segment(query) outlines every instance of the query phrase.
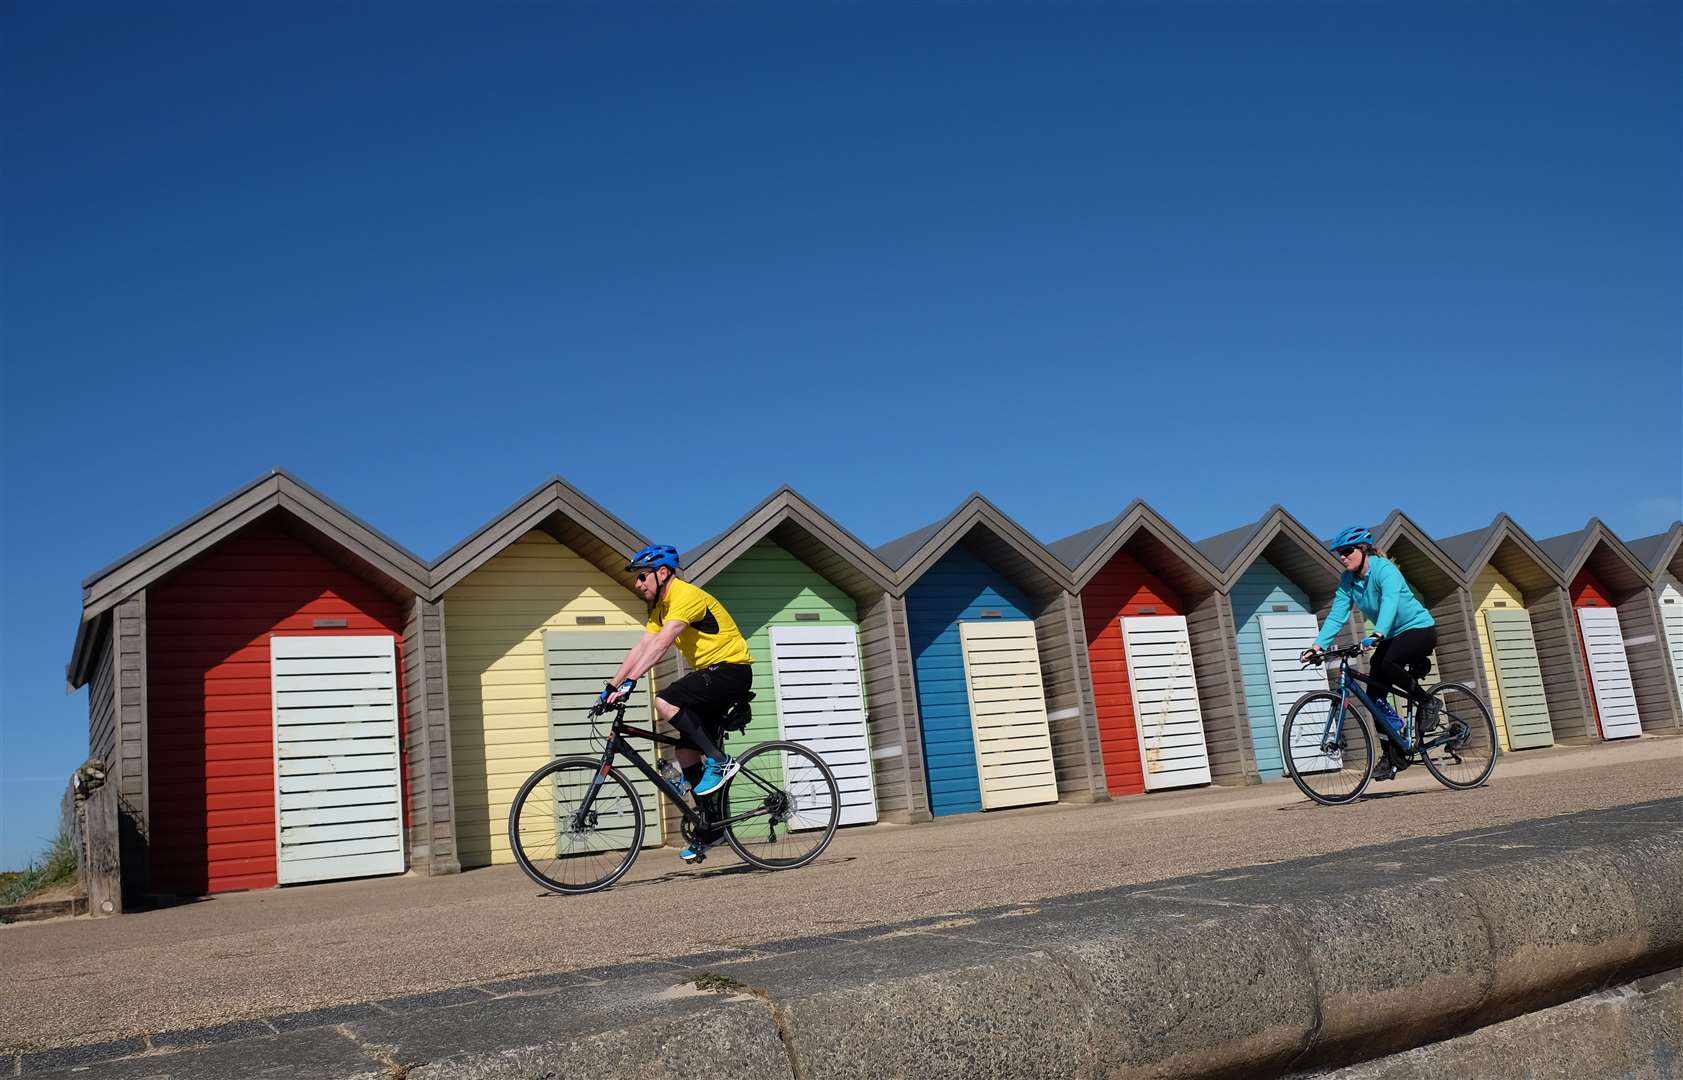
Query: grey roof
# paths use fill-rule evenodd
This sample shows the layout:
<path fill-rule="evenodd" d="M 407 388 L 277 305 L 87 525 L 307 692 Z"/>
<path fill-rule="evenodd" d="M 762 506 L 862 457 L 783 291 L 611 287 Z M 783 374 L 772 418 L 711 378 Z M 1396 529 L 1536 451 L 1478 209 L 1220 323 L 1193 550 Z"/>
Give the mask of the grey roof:
<path fill-rule="evenodd" d="M 1539 540 L 1537 544 L 1562 571 L 1569 570 L 1587 541 L 1591 528 L 1587 526 L 1579 530 L 1549 538 Z"/>
<path fill-rule="evenodd" d="M 278 467 L 251 481 L 209 507 L 86 578 L 83 583 L 83 609 L 66 674 L 72 688 L 81 686 L 88 677 L 89 652 L 112 609 L 182 564 L 254 522 L 274 512 L 286 513 L 356 560 L 363 570 L 395 595 L 424 594 L 430 574 L 426 563 L 321 493 Z"/>
<path fill-rule="evenodd" d="M 1492 523 L 1483 528 L 1436 539 L 1439 548 L 1461 565 L 1463 571 L 1470 571 L 1479 554 L 1485 547 L 1493 533 L 1502 525 L 1503 517 L 1499 515 Z"/>
<path fill-rule="evenodd" d="M 1666 564 L 1671 561 L 1679 547 L 1683 545 L 1683 523 L 1674 523 L 1667 531 L 1627 542 L 1626 547 L 1648 567 L 1651 573 L 1657 574 L 1666 569 Z"/>
<path fill-rule="evenodd" d="M 970 499 L 978 497 L 977 493 L 973 493 L 951 512 L 935 522 L 876 547 L 874 551 L 878 558 L 891 569 L 897 570 L 902 566 L 967 505 Z"/>
<path fill-rule="evenodd" d="M 274 467 L 163 533 L 144 542 L 84 578 L 82 582 L 84 589 L 151 549 L 167 544 L 171 539 L 189 531 L 193 526 L 210 517 L 272 479 L 283 478 L 286 482 L 311 496 L 417 565 L 426 567 L 426 561 L 284 468 Z"/>
<path fill-rule="evenodd" d="M 881 562 L 866 544 L 789 485 L 782 485 L 762 500 L 725 530 L 684 553 L 682 559 L 684 567 L 709 576 L 723 567 L 708 567 L 709 559 L 714 555 L 736 557 L 720 547 L 733 545 L 751 536 L 764 536 L 784 522 L 792 522 L 883 590 L 893 586 L 893 570 Z"/>
<path fill-rule="evenodd" d="M 1048 550 L 1066 566 L 1073 570 L 1100 545 L 1115 526 L 1132 509 L 1132 503 L 1128 509 L 1111 519 L 1047 545 Z"/>
<path fill-rule="evenodd" d="M 878 547 L 874 553 L 895 575 L 897 589 L 906 589 L 951 546 L 980 526 L 991 533 L 1055 590 L 1069 591 L 1072 587 L 1068 570 L 1039 540 L 979 492 L 972 492 L 952 511 L 934 523 Z M 972 519 L 954 532 L 953 525 L 966 518 Z"/>
<path fill-rule="evenodd" d="M 1261 530 L 1269 517 L 1279 507 L 1275 506 L 1255 521 L 1233 530 L 1215 535 L 1195 542 L 1195 546 L 1220 570 L 1226 571 L 1238 555 Z"/>
<path fill-rule="evenodd" d="M 1461 585 L 1465 584 L 1466 574 L 1464 566 L 1436 540 L 1429 535 L 1421 526 L 1399 508 L 1394 508 L 1374 531 L 1375 535 L 1386 544 L 1394 543 L 1393 535 L 1398 538 L 1407 535 L 1415 547 L 1419 548 L 1428 558 L 1446 572 L 1451 579 Z"/>

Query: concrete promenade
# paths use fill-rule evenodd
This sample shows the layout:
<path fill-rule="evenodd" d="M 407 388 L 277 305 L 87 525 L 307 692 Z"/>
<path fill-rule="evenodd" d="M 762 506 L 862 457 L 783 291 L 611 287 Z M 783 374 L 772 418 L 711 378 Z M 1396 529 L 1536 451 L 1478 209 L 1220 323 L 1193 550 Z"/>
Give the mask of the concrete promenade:
<path fill-rule="evenodd" d="M 1385 927 L 1411 927 L 1409 977 L 1441 983 L 1427 996 L 1438 1005 L 1399 1025 L 1392 990 L 1413 1002 L 1422 983 L 1361 989 L 1357 999 L 1295 1000 L 1320 1018 L 1301 1031 L 1289 1015 L 1271 1028 L 1282 1067 L 1386 1050 L 1357 1024 L 1345 1032 L 1337 1015 L 1379 1004 L 1395 1029 L 1418 1035 L 1594 989 L 1654 950 L 1633 945 L 1613 960 L 1586 955 L 1570 977 L 1514 974 L 1517 989 L 1502 988 L 1490 918 L 1468 883 L 1514 861 L 1560 885 L 1535 884 L 1523 922 L 1549 928 L 1552 915 L 1576 916 L 1574 935 L 1624 928 L 1641 883 L 1620 877 L 1618 895 L 1583 895 L 1614 880 L 1602 864 L 1610 845 L 1663 844 L 1683 827 L 1683 786 L 1683 741 L 1660 740 L 1505 757 L 1490 788 L 1465 794 L 1444 791 L 1419 769 L 1355 807 L 1326 810 L 1307 804 L 1289 784 L 1191 793 L 843 833 L 818 866 L 781 876 L 718 868 L 679 870 L 670 851 L 645 852 L 632 880 L 593 898 L 542 897 L 511 868 L 441 879 L 367 882 L 229 897 L 134 917 L 6 928 L 0 932 L 0 961 L 13 984 L 0 1011 L 0 1030 L 26 1073 L 138 1051 L 151 1056 L 97 1067 L 93 1075 L 177 1076 L 235 1051 L 349 1076 L 369 1063 L 370 1046 L 393 1046 L 397 1065 L 421 1065 L 469 1052 L 475 1031 L 501 1031 L 481 1052 L 553 1040 L 567 1024 L 614 1028 L 629 1008 L 708 1017 L 703 1027 L 718 1033 L 717 1009 L 743 1016 L 784 994 L 791 1003 L 859 993 L 843 1012 L 860 1024 L 890 986 L 921 985 L 908 1010 L 932 991 L 916 980 L 963 969 L 967 986 L 1004 954 L 1022 957 L 986 974 L 985 985 L 1022 971 L 1030 1000 L 1000 999 L 992 1024 L 1014 1017 L 1034 1030 L 981 1026 L 973 1052 L 1028 1043 L 1049 1014 L 1094 1017 L 1097 989 L 1075 942 L 1125 938 L 1131 999 L 1113 1004 L 1133 1017 L 1191 987 L 1217 995 L 1171 1028 L 1206 1049 L 1182 1051 L 1169 1075 L 1200 1075 L 1199 1053 L 1277 1053 L 1231 1033 L 1203 1030 L 1195 1018 L 1256 1014 L 1220 996 L 1264 987 L 1263 1003 L 1298 998 L 1318 941 L 1347 938 L 1337 969 L 1357 973 L 1386 940 L 1368 932 L 1385 903 L 1401 904 Z M 1238 939 L 1268 948 L 1225 946 L 1233 970 L 1175 969 L 1217 932 L 1193 930 L 1209 921 L 1262 920 Z M 1344 919 L 1293 942 L 1280 914 L 1314 896 L 1309 917 Z M 1090 1022 L 1070 1042 L 1069 1076 L 1099 1064 Z M 714 975 L 713 990 L 752 987 L 756 993 L 698 994 L 695 976 Z M 780 1053 L 792 1046 L 787 1018 L 770 1033 Z M 1378 897 L 1399 887 L 1439 905 Z M 213 1043 L 211 1049 L 164 1054 L 185 1039 Z M 972 987 L 940 1030 L 958 1030 Z M 1136 1032 L 1157 1054 L 1175 1038 Z M 1568 851 L 1576 863 L 1544 866 L 1547 853 Z M 1573 812 L 1636 806 L 1601 817 Z M 1365 892 L 1372 900 L 1346 911 L 1350 897 Z M 352 1051 L 336 1064 L 314 1056 Z"/>

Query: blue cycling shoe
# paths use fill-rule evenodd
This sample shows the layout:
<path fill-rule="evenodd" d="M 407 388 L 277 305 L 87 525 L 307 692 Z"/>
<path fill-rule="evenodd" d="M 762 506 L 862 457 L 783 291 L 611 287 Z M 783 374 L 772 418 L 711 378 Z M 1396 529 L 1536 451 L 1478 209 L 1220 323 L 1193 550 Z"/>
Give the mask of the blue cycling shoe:
<path fill-rule="evenodd" d="M 710 757 L 705 759 L 705 770 L 703 776 L 694 786 L 694 794 L 699 797 L 703 797 L 714 794 L 732 777 L 739 771 L 740 766 L 728 755 L 722 763 Z"/>

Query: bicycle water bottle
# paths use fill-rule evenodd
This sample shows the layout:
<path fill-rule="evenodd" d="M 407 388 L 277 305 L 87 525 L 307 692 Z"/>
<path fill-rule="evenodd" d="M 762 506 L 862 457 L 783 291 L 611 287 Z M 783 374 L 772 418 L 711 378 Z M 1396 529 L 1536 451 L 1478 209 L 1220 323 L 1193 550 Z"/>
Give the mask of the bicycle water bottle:
<path fill-rule="evenodd" d="M 675 791 L 684 803 L 694 809 L 695 801 L 691 786 L 680 770 L 669 759 L 661 758 L 657 760 L 656 771 Z"/>

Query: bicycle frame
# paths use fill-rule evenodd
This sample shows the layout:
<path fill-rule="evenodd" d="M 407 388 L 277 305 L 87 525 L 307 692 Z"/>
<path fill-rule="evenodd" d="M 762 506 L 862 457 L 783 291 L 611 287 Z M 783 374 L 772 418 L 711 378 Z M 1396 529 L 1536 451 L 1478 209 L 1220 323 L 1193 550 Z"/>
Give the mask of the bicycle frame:
<path fill-rule="evenodd" d="M 1338 688 L 1336 692 L 1341 700 L 1338 707 L 1330 712 L 1322 736 L 1321 746 L 1335 745 L 1341 737 L 1344 718 L 1351 696 L 1360 701 L 1377 720 L 1379 714 L 1375 701 L 1363 688 L 1363 684 L 1369 682 L 1370 677 L 1350 668 L 1350 656 L 1344 654 L 1340 659 Z M 1403 715 L 1405 744 L 1399 748 L 1410 756 L 1427 751 L 1452 740 L 1452 736 L 1447 733 L 1428 742 L 1419 742 L 1419 732 L 1414 722 L 1414 707 L 1411 700 L 1407 712 Z M 1378 737 L 1394 741 L 1391 733 L 1376 723 Z"/>
<path fill-rule="evenodd" d="M 686 740 L 629 725 L 624 722 L 625 705 L 621 703 L 617 707 L 604 750 L 589 788 L 574 813 L 575 818 L 588 813 L 617 756 L 622 755 L 679 809 L 683 816 L 696 829 L 720 829 L 769 812 L 762 806 L 748 812 L 711 821 L 703 817 L 698 808 L 691 806 L 629 742 L 630 738 L 646 738 L 658 745 L 677 747 L 690 746 Z M 772 791 L 764 782 L 752 774 L 738 773 L 739 777 L 745 774 L 755 783 Z"/>

